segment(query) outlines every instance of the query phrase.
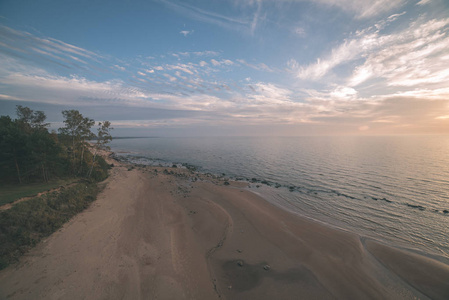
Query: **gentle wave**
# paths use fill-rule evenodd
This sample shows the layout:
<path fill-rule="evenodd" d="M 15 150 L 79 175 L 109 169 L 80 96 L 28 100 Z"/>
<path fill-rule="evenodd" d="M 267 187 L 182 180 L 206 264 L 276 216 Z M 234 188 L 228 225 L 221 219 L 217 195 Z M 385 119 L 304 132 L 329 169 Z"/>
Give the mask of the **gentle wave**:
<path fill-rule="evenodd" d="M 294 212 L 320 220 L 332 225 L 352 230 L 361 234 L 391 242 L 417 247 L 428 252 L 442 254 L 449 258 L 449 238 L 447 234 L 449 217 L 449 137 L 434 137 L 312 138 L 300 138 L 169 138 L 118 140 L 112 141 L 112 148 L 122 156 L 142 164 L 170 166 L 175 162 L 183 162 L 196 167 L 201 171 L 217 174 L 224 174 L 228 177 L 244 179 L 250 183 L 252 189 L 261 193 L 269 200 Z"/>

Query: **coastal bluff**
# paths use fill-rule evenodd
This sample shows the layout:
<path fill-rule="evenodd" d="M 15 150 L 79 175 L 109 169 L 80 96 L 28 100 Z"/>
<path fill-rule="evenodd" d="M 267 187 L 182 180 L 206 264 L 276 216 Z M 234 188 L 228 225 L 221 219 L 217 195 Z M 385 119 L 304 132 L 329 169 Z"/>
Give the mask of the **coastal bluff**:
<path fill-rule="evenodd" d="M 241 182 L 229 182 L 181 168 L 137 167 L 114 162 L 114 167 L 103 191 L 91 206 L 68 222 L 64 227 L 40 243 L 16 264 L 0 271 L 0 299 L 417 299 L 449 299 L 449 266 L 443 262 L 418 254 L 384 245 L 372 240 L 307 219 L 279 208 L 246 189 L 246 184 Z"/>

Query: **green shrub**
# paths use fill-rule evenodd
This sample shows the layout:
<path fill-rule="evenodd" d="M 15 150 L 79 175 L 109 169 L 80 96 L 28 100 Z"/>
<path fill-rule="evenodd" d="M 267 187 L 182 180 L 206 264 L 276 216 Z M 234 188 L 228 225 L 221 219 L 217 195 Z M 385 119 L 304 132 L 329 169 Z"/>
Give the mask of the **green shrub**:
<path fill-rule="evenodd" d="M 11 209 L 0 212 L 0 269 L 4 268 L 11 262 L 17 261 L 18 257 L 27 251 L 44 237 L 48 236 L 59 228 L 72 217 L 86 208 L 96 199 L 99 189 L 95 183 L 84 182 L 60 191 L 54 192 L 16 204 Z"/>

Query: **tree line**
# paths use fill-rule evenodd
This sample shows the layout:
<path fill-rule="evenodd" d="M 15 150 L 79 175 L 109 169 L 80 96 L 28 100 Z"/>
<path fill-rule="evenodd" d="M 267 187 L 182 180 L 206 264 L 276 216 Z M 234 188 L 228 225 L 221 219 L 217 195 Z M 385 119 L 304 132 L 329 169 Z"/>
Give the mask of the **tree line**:
<path fill-rule="evenodd" d="M 11 183 L 47 182 L 52 179 L 68 177 L 82 177 L 100 180 L 107 176 L 106 163 L 102 158 L 97 156 L 98 150 L 109 150 L 108 143 L 112 140 L 111 133 L 112 127 L 109 121 L 98 122 L 98 127 L 95 134 L 91 128 L 96 125 L 94 120 L 84 116 L 77 110 L 65 110 L 61 112 L 64 118 L 64 127 L 58 129 L 59 132 L 47 130 L 50 124 L 46 122 L 46 114 L 42 111 L 35 111 L 27 107 L 19 105 L 16 108 L 17 119 L 13 119 L 8 116 L 0 116 L 0 182 Z M 92 139 L 94 143 L 89 144 Z"/>

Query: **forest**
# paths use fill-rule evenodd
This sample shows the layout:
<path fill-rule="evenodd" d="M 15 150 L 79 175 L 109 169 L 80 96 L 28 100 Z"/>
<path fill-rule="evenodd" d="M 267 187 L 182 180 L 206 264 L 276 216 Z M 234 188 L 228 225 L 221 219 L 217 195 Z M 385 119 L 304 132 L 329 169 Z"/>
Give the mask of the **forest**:
<path fill-rule="evenodd" d="M 89 206 L 94 201 L 104 185 L 99 183 L 108 177 L 108 170 L 112 167 L 99 155 L 99 151 L 109 149 L 108 143 L 112 140 L 111 133 L 112 127 L 109 121 L 96 122 L 92 119 L 85 117 L 77 110 L 63 110 L 64 126 L 57 131 L 48 131 L 49 125 L 46 121 L 46 113 L 18 105 L 16 109 L 17 118 L 13 119 L 8 116 L 0 116 L 0 270 L 15 262 L 42 239 L 57 230 L 66 222 Z"/>
<path fill-rule="evenodd" d="M 14 183 L 21 184 L 36 182 L 47 182 L 54 179 L 72 177 L 83 178 L 91 178 L 98 181 L 106 178 L 107 174 L 104 160 L 96 155 L 98 151 L 108 149 L 108 144 L 112 139 L 110 133 L 112 129 L 109 121 L 99 122 L 96 135 L 92 131 L 92 127 L 96 125 L 94 120 L 83 116 L 78 110 L 66 110 L 62 111 L 65 126 L 56 131 L 49 132 L 48 128 L 50 124 L 46 122 L 46 114 L 42 111 L 34 111 L 30 108 L 17 105 L 16 109 L 17 119 L 12 119 L 8 116 L 0 116 L 0 182 L 10 184 Z M 94 141 L 92 144 L 87 141 Z"/>

